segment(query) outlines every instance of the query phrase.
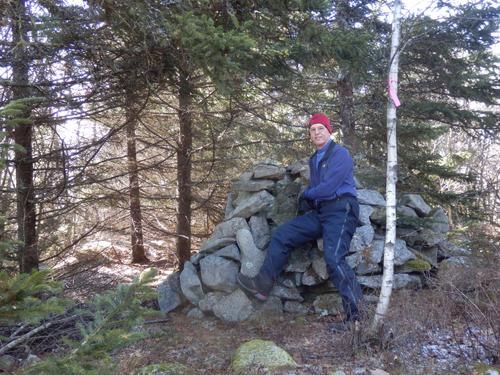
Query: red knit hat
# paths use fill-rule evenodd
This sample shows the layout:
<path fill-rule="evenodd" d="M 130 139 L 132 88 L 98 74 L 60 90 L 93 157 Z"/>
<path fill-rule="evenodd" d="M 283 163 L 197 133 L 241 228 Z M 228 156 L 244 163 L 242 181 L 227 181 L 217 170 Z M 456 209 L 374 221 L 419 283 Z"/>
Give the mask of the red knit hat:
<path fill-rule="evenodd" d="M 326 127 L 330 134 L 332 133 L 332 128 L 329 119 L 325 114 L 321 113 L 315 113 L 317 114 L 313 114 L 309 121 L 309 126 L 316 124 L 321 124 Z"/>

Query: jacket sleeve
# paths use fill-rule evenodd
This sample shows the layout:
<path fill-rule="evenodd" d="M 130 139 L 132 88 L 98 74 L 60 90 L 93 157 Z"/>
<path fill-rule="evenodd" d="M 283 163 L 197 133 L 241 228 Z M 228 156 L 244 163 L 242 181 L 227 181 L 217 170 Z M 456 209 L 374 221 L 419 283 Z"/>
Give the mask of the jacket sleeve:
<path fill-rule="evenodd" d="M 348 151 L 343 147 L 336 147 L 336 148 L 328 160 L 326 168 L 322 169 L 320 183 L 316 186 L 307 188 L 304 192 L 304 196 L 309 199 L 314 200 L 328 199 L 332 197 L 353 169 L 353 161 Z"/>

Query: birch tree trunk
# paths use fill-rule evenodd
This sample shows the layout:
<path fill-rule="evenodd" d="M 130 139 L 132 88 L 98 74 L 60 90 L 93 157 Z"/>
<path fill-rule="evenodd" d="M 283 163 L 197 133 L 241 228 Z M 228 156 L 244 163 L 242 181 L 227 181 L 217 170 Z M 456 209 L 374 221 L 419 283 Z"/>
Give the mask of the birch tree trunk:
<path fill-rule="evenodd" d="M 393 6 L 392 36 L 388 83 L 389 94 L 387 112 L 387 161 L 386 184 L 386 229 L 384 255 L 384 265 L 382 283 L 380 294 L 372 326 L 372 330 L 375 332 L 383 322 L 387 312 L 392 291 L 394 274 L 394 256 L 396 237 L 396 192 L 397 170 L 397 142 L 396 131 L 397 119 L 396 106 L 400 104 L 397 98 L 398 72 L 399 56 L 401 5 L 401 0 L 395 0 Z"/>

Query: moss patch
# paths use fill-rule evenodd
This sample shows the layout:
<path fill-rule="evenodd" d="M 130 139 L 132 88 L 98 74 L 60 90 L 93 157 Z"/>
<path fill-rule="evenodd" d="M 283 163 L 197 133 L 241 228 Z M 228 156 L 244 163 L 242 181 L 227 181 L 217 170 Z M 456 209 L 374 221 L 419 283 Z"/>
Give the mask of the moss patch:
<path fill-rule="evenodd" d="M 407 267 L 413 269 L 417 271 L 427 271 L 431 270 L 432 267 L 430 263 L 422 259 L 412 259 L 414 260 L 410 260 L 404 264 Z"/>
<path fill-rule="evenodd" d="M 235 353 L 231 365 L 232 371 L 236 374 L 249 374 L 253 371 L 257 371 L 258 368 L 265 368 L 272 371 L 274 370 L 297 367 L 297 363 L 293 359 L 287 352 L 279 347 L 271 341 L 256 339 L 247 342 L 240 346 Z"/>
<path fill-rule="evenodd" d="M 474 368 L 475 370 L 475 374 L 482 375 L 499 375 L 500 373 L 500 366 L 493 366 L 480 363 L 481 364 L 477 364 Z"/>

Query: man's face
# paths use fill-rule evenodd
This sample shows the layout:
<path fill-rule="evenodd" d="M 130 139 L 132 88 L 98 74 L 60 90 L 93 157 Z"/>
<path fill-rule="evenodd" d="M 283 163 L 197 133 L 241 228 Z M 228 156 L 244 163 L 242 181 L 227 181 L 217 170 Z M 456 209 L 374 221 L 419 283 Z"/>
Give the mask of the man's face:
<path fill-rule="evenodd" d="M 316 147 L 318 149 L 322 148 L 328 141 L 330 138 L 330 134 L 328 130 L 324 125 L 320 124 L 314 124 L 309 127 L 309 132 L 311 140 Z"/>

